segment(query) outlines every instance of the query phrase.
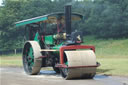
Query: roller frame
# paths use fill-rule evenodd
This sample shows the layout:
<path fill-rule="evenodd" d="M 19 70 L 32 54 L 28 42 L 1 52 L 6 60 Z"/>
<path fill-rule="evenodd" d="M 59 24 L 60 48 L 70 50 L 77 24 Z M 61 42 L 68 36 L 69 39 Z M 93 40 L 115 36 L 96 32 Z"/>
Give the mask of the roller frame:
<path fill-rule="evenodd" d="M 71 69 L 76 68 L 81 68 L 94 67 L 98 67 L 98 65 L 94 65 L 84 66 L 68 66 L 64 64 L 57 64 L 56 67 L 61 68 L 67 68 Z"/>
<path fill-rule="evenodd" d="M 64 46 L 60 48 L 60 64 L 64 64 L 64 50 L 68 50 L 79 49 L 90 49 L 94 51 L 95 53 L 95 47 L 94 46 L 82 45 L 73 45 L 69 46 Z"/>
<path fill-rule="evenodd" d="M 64 50 L 68 50 L 79 49 L 90 49 L 94 51 L 95 53 L 95 47 L 94 46 L 82 45 L 74 45 L 70 46 L 64 46 L 60 48 L 60 64 L 57 64 L 56 67 L 61 68 L 80 68 L 93 67 L 98 67 L 98 65 L 84 66 L 77 66 L 69 67 L 64 64 Z"/>
<path fill-rule="evenodd" d="M 93 50 L 90 50 L 90 47 L 89 49 L 85 49 L 81 50 L 83 49 L 78 50 L 74 49 L 70 49 L 64 50 L 64 65 L 61 66 L 67 65 L 67 68 L 60 68 L 62 77 L 67 80 L 71 79 L 82 78 L 87 79 L 85 78 L 90 79 L 91 79 L 95 76 L 96 72 L 96 68 L 97 66 L 95 52 L 94 54 Z"/>

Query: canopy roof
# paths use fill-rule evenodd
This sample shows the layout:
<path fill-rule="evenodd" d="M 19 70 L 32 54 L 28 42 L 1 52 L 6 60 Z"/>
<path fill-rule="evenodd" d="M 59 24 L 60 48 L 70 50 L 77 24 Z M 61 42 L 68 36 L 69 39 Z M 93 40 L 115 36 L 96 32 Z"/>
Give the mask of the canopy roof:
<path fill-rule="evenodd" d="M 17 25 L 15 26 L 20 26 L 34 23 L 40 23 L 44 22 L 49 23 L 57 23 L 57 19 L 61 18 L 61 21 L 64 22 L 65 22 L 65 14 L 61 12 L 56 12 L 58 13 L 54 13 L 41 16 L 36 17 L 29 19 L 24 20 L 14 23 Z M 71 18 L 74 22 L 76 20 L 80 20 L 84 17 L 80 14 L 76 13 L 72 13 Z"/>

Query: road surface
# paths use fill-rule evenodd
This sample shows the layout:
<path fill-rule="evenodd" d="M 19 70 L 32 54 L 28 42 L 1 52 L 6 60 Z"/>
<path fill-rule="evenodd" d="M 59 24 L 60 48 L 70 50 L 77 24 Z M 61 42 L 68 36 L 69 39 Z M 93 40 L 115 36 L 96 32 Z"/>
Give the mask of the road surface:
<path fill-rule="evenodd" d="M 0 67 L 0 85 L 128 85 L 128 77 L 111 76 L 100 75 L 96 75 L 93 79 L 84 79 L 68 80 L 64 80 L 61 76 L 57 74 L 53 71 L 45 70 L 41 70 L 40 74 L 39 75 L 35 75 L 31 76 L 32 75 L 28 75 L 24 72 L 23 68 L 19 67 Z"/>

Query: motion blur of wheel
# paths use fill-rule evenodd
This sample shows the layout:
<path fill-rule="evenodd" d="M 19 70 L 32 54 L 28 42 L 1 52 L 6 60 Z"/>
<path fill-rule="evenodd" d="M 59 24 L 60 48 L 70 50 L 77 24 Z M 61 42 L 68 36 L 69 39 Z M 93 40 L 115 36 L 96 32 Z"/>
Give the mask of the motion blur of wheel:
<path fill-rule="evenodd" d="M 40 49 L 40 48 L 37 42 L 35 41 L 30 41 L 26 43 L 23 50 L 23 58 L 22 56 L 23 62 L 23 66 L 26 73 L 31 75 L 35 75 L 39 73 L 41 68 L 41 66 L 42 62 L 41 64 L 42 60 L 40 57 L 41 56 Z"/>

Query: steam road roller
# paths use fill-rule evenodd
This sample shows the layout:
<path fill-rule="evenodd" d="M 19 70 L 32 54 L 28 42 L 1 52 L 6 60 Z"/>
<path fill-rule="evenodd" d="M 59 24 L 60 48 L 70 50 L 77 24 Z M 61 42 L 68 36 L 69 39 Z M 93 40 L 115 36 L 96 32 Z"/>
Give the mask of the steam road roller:
<path fill-rule="evenodd" d="M 17 27 L 18 26 L 22 26 L 25 25 L 25 41 L 26 41 L 24 45 L 22 58 L 23 60 L 23 66 L 26 73 L 30 75 L 35 75 L 39 73 L 41 68 L 44 67 L 53 67 L 54 71 L 61 74 L 63 78 L 67 79 L 86 78 L 92 78 L 94 77 L 96 73 L 96 69 L 98 65 L 96 61 L 95 51 L 95 47 L 94 46 L 82 45 L 80 44 L 83 43 L 83 38 L 82 32 L 78 31 L 71 29 L 71 23 L 79 21 L 83 19 L 83 17 L 81 14 L 77 13 L 72 13 L 71 10 L 71 5 L 66 5 L 64 11 L 65 12 L 58 12 L 45 15 L 36 17 L 29 19 L 23 20 L 15 23 Z"/>

